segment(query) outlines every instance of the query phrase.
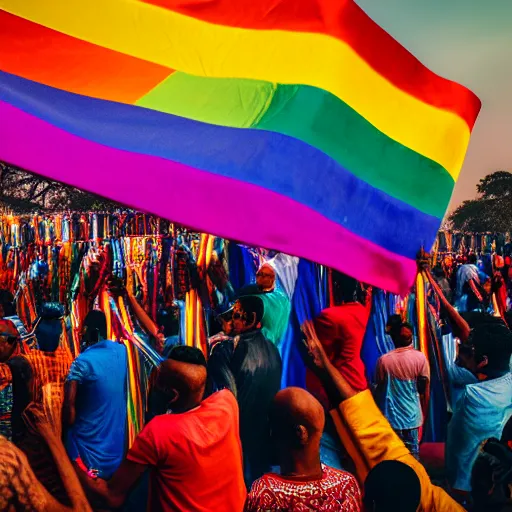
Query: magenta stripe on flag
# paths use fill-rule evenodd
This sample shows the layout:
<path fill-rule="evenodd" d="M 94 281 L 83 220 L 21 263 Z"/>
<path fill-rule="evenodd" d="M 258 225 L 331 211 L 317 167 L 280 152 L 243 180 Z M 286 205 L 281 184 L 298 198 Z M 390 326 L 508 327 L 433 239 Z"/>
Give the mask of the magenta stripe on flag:
<path fill-rule="evenodd" d="M 162 158 L 116 149 L 80 138 L 5 103 L 0 101 L 0 159 L 45 176 L 106 197 L 140 210 L 146 211 L 197 230 L 240 241 L 250 245 L 270 248 L 318 262 L 390 291 L 405 294 L 416 273 L 416 261 L 393 253 L 356 235 L 300 203 L 264 188 L 203 171 Z M 223 190 L 224 198 L 213 195 L 211 190 Z"/>

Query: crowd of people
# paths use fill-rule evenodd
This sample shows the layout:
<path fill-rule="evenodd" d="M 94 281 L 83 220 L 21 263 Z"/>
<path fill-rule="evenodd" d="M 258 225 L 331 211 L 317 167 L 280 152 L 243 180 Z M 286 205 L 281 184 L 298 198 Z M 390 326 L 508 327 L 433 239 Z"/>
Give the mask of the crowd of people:
<path fill-rule="evenodd" d="M 396 348 L 380 357 L 372 386 L 360 353 L 372 306 L 372 289 L 344 275 L 335 275 L 333 294 L 335 304 L 302 325 L 302 340 L 296 340 L 307 368 L 306 389 L 281 386 L 282 362 L 278 344 L 286 329 L 291 306 L 288 297 L 276 285 L 276 275 L 271 265 L 262 265 L 254 283 L 239 290 L 233 303 L 218 315 L 219 332 L 208 340 L 209 353 L 181 344 L 170 332 L 155 344 L 164 359 L 149 379 L 146 423 L 129 448 L 127 440 L 127 357 L 125 345 L 108 339 L 107 317 L 98 309 L 92 309 L 84 320 L 81 352 L 75 359 L 63 341 L 66 329 L 63 308 L 57 304 L 43 304 L 35 333 L 37 344 L 28 348 L 13 319 L 12 296 L 0 293 L 0 510 L 117 510 L 254 512 L 259 511 L 395 511 L 503 511 L 511 507 L 512 471 L 512 334 L 507 313 L 510 262 L 498 254 L 491 257 L 490 268 L 479 267 L 476 255 L 468 254 L 465 259 L 447 258 L 431 272 L 424 257 L 417 262 L 442 306 L 444 356 L 450 388 L 450 418 L 445 452 L 446 479 L 433 483 L 422 462 L 421 442 L 431 379 L 429 361 L 415 346 L 415 330 L 397 314 L 388 317 L 386 331 Z"/>

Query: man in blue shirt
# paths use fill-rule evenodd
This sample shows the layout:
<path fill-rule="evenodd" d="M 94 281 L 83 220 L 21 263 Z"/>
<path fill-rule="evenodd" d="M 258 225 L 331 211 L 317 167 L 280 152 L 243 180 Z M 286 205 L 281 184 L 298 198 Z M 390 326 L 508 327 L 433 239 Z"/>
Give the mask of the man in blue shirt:
<path fill-rule="evenodd" d="M 127 356 L 126 349 L 123 345 L 107 339 L 107 325 L 105 315 L 100 311 L 91 311 L 86 318 L 84 324 L 84 342 L 86 347 L 72 364 L 66 382 L 64 413 L 64 421 L 69 427 L 66 440 L 66 446 L 69 456 L 80 467 L 91 475 L 95 475 L 107 479 L 111 477 L 123 460 L 126 450 L 127 410 Z"/>
<path fill-rule="evenodd" d="M 473 360 L 468 368 L 478 377 L 478 382 L 466 385 L 462 394 L 456 404 L 453 417 L 449 423 L 446 447 L 446 463 L 449 481 L 454 491 L 471 492 L 471 472 L 479 451 L 480 445 L 489 438 L 500 438 L 506 424 L 512 415 L 512 374 L 510 370 L 510 360 L 512 353 L 512 333 L 504 324 L 496 323 L 477 326 L 470 334 L 469 343 L 473 350 Z"/>

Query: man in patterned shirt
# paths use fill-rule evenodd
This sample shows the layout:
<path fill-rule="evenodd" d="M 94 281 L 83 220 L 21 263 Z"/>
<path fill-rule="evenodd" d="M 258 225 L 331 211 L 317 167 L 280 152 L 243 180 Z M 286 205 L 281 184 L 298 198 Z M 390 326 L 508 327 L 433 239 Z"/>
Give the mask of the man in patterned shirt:
<path fill-rule="evenodd" d="M 356 480 L 351 474 L 320 464 L 320 442 L 325 420 L 322 406 L 312 395 L 303 389 L 290 387 L 279 392 L 274 399 L 270 412 L 272 439 L 278 452 L 281 475 L 270 473 L 254 482 L 245 507 L 246 512 L 268 512 L 272 511 L 301 512 L 315 511 L 330 512 L 356 512 L 361 510 L 361 493 Z"/>
<path fill-rule="evenodd" d="M 33 512 L 92 512 L 80 483 L 68 458 L 61 440 L 55 431 L 54 427 L 38 406 L 32 404 L 25 415 L 31 425 L 30 429 L 36 429 L 51 453 L 61 477 L 69 499 L 69 506 L 65 506 L 54 497 L 35 476 L 24 453 L 0 434 L 0 511 Z"/>

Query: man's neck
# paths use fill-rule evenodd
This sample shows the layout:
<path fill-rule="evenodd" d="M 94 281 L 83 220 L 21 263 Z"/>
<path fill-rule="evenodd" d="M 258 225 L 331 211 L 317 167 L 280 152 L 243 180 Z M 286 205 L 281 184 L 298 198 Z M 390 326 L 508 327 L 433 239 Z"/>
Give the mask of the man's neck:
<path fill-rule="evenodd" d="M 301 480 L 316 480 L 322 478 L 322 468 L 318 449 L 311 449 L 305 448 L 304 450 L 296 451 L 289 454 L 281 458 L 281 475 L 285 478 Z"/>
<path fill-rule="evenodd" d="M 510 367 L 506 367 L 499 369 L 492 369 L 484 368 L 480 371 L 476 373 L 480 381 L 487 381 L 503 377 L 505 375 L 510 372 Z"/>
<path fill-rule="evenodd" d="M 197 402 L 198 401 L 193 401 L 195 402 L 187 404 L 180 406 L 174 407 L 173 408 L 172 403 L 170 408 L 169 409 L 172 413 L 173 414 L 180 414 L 188 412 L 197 408 L 201 405 L 201 401 Z"/>

